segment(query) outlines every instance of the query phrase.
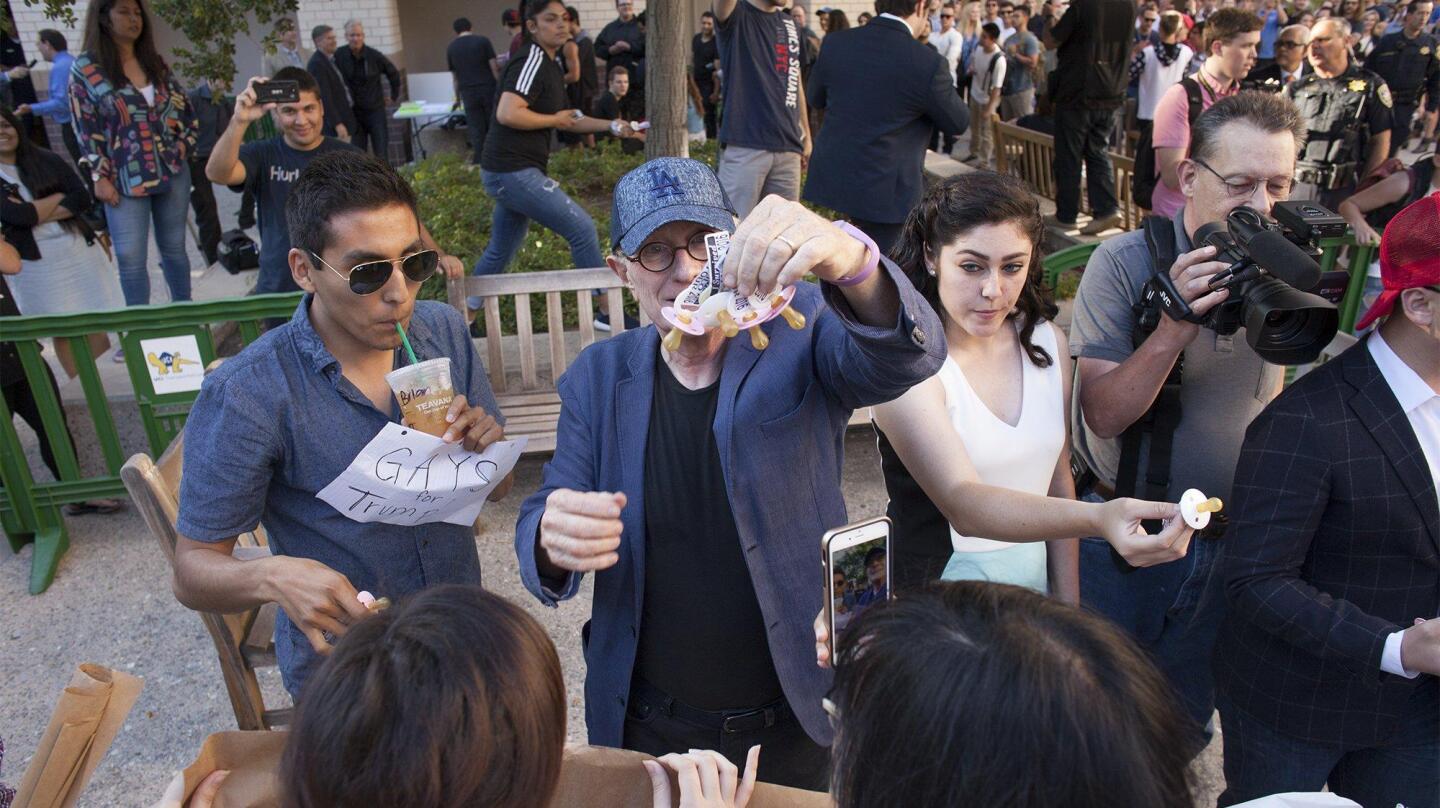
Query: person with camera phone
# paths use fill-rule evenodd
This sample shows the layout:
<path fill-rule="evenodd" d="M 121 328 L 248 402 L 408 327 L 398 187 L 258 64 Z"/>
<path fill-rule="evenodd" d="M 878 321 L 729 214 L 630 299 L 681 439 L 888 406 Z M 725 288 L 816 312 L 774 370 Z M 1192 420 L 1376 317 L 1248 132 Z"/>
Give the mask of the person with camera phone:
<path fill-rule="evenodd" d="M 286 224 L 285 201 L 293 184 L 311 161 L 324 153 L 358 149 L 349 143 L 323 134 L 324 108 L 317 81 L 303 68 L 285 67 L 271 79 L 251 78 L 237 97 L 232 118 L 216 144 L 206 167 L 206 177 L 219 184 L 246 187 L 258 201 L 261 246 L 259 274 L 254 291 L 258 293 L 292 292 L 301 290 L 292 276 L 288 255 L 293 244 Z M 242 144 L 244 133 L 252 122 L 273 111 L 282 133 L 276 138 Z M 426 247 L 441 253 L 440 266 L 449 276 L 464 272 L 462 263 L 440 250 L 422 223 L 422 237 Z"/>
<path fill-rule="evenodd" d="M 1226 230 L 1231 213 L 1245 205 L 1264 215 L 1289 196 L 1302 126 L 1296 107 L 1280 97 L 1256 92 L 1244 92 L 1219 101 L 1199 116 L 1192 128 L 1189 155 L 1179 166 L 1180 188 L 1187 202 L 1172 221 L 1152 216 L 1144 229 L 1104 241 L 1088 261 L 1075 301 L 1069 348 L 1079 364 L 1079 416 L 1073 430 L 1073 451 L 1088 468 L 1076 482 L 1083 499 L 1096 502 L 1131 496 L 1174 502 L 1190 487 L 1227 500 L 1246 426 L 1281 389 L 1284 363 L 1298 354 L 1314 357 L 1333 334 L 1332 307 L 1278 279 L 1313 283 L 1319 272 L 1307 254 L 1287 241 L 1283 247 L 1241 225 Z M 1120 562 L 1103 540 L 1082 539 L 1080 567 L 1084 601 L 1122 626 L 1153 656 L 1197 725 L 1206 725 L 1214 712 L 1210 654 L 1219 620 L 1220 595 L 1212 568 L 1220 547 L 1214 539 L 1222 518 L 1193 542 L 1187 558 L 1138 570 Z M 1222 256 L 1210 239 L 1236 254 L 1242 237 L 1258 255 Z"/>

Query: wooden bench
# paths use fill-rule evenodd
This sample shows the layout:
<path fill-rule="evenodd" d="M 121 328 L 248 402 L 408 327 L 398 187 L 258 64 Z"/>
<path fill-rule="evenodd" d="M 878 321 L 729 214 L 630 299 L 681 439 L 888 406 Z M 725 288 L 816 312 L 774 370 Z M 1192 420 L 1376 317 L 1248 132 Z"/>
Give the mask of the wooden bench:
<path fill-rule="evenodd" d="M 998 172 L 1014 175 L 1025 181 L 1036 195 L 1052 200 L 1056 199 L 1056 188 L 1053 169 L 1054 157 L 1054 139 L 1052 135 L 1024 128 L 1013 123 L 995 123 L 995 145 Z M 1131 191 L 1131 176 L 1134 171 L 1134 157 L 1109 152 L 1117 201 L 1122 218 L 1122 228 L 1127 231 L 1138 227 L 1144 211 L 1135 205 Z"/>
<path fill-rule="evenodd" d="M 222 674 L 239 730 L 263 730 L 289 725 L 292 715 L 292 708 L 266 708 L 255 670 L 276 665 L 272 635 L 278 606 L 272 603 L 237 614 L 198 612 L 215 646 Z M 157 462 L 142 452 L 133 456 L 121 468 L 121 477 L 132 499 L 160 546 L 173 571 L 177 539 L 178 495 L 182 472 L 184 435 L 182 430 Z M 240 535 L 233 553 L 236 558 L 249 560 L 269 555 L 268 542 L 262 527 L 254 532 Z"/>

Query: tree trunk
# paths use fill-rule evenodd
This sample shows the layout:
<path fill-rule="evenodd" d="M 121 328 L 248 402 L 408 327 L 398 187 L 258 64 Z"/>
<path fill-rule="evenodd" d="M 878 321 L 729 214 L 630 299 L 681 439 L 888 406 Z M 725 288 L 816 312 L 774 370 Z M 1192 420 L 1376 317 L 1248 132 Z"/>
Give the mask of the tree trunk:
<path fill-rule="evenodd" d="M 689 102 L 687 89 L 688 27 L 685 12 L 689 5 L 679 0 L 652 0 L 647 5 L 646 61 L 645 68 L 646 92 L 646 107 L 650 128 L 647 133 L 645 153 L 647 159 L 663 156 L 688 157 L 686 122 L 686 106 Z"/>

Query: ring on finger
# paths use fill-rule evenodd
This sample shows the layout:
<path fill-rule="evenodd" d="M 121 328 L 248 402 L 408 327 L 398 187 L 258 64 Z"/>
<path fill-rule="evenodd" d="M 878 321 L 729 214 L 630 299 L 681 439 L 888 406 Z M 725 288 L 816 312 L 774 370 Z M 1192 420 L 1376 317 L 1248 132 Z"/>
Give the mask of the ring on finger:
<path fill-rule="evenodd" d="M 793 252 L 798 252 L 798 247 L 788 239 L 781 235 L 776 235 L 774 240 L 784 243 Z"/>

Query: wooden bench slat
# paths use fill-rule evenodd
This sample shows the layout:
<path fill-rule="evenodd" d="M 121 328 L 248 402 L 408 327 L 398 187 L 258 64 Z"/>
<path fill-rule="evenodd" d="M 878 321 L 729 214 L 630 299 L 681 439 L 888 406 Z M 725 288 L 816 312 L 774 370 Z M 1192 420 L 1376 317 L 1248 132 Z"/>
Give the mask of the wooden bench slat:
<path fill-rule="evenodd" d="M 561 292 L 557 291 L 546 292 L 546 301 L 551 367 L 551 380 L 557 380 L 562 375 L 567 363 L 564 328 L 563 297 Z"/>
<path fill-rule="evenodd" d="M 466 277 L 465 290 L 468 295 L 483 297 L 541 293 L 553 291 L 563 292 L 596 289 L 620 288 L 624 285 L 608 267 L 557 270 L 527 273 L 508 273 Z"/>
<path fill-rule="evenodd" d="M 514 295 L 522 382 L 524 389 L 534 389 L 537 385 L 535 356 L 533 338 L 533 328 L 529 293 Z"/>
<path fill-rule="evenodd" d="M 623 294 L 612 290 L 607 296 L 607 306 L 612 335 L 622 334 L 625 329 L 623 305 L 624 301 Z"/>
<path fill-rule="evenodd" d="M 551 391 L 541 391 L 528 393 L 512 393 L 504 395 L 497 395 L 497 403 L 501 405 L 502 413 L 507 405 L 519 408 L 523 408 L 538 404 L 559 403 L 558 393 Z"/>
<path fill-rule="evenodd" d="M 588 290 L 576 292 L 578 315 L 579 331 L 581 336 L 580 343 L 581 350 L 595 342 L 595 330 L 593 324 L 593 295 Z"/>
<path fill-rule="evenodd" d="M 486 330 L 487 353 L 492 390 L 497 393 L 505 392 L 507 387 L 499 302 L 498 297 L 488 297 L 483 302 Z"/>

